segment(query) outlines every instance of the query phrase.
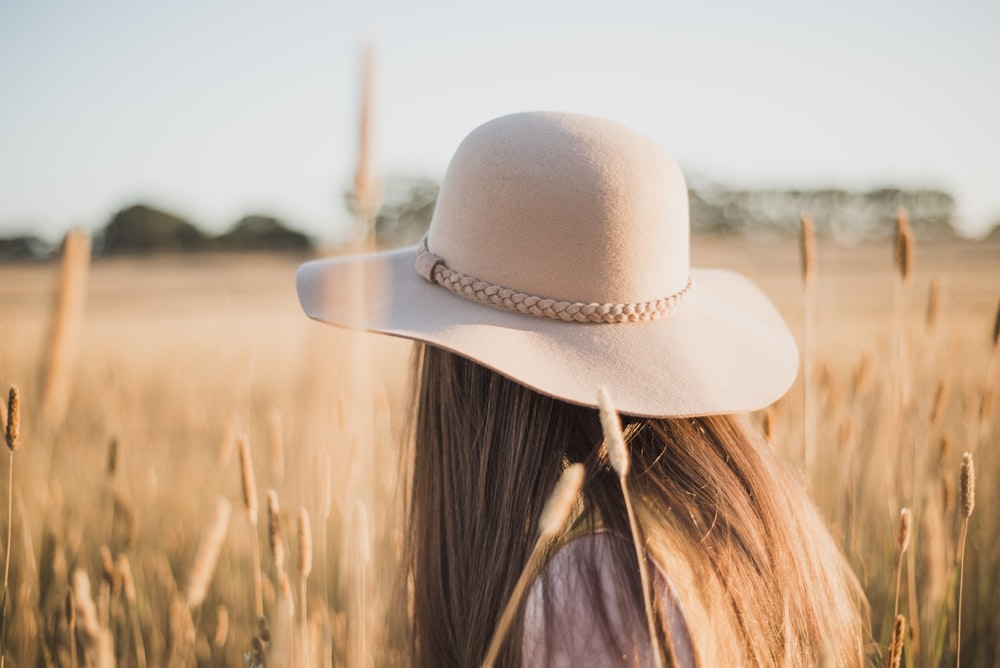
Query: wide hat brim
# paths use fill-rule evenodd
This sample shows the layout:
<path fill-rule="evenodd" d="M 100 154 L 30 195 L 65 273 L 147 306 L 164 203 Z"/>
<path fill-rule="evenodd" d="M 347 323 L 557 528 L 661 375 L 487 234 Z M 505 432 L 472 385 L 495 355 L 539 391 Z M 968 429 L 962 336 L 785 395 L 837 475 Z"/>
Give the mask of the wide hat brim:
<path fill-rule="evenodd" d="M 296 279 L 300 303 L 309 317 L 336 326 L 382 333 L 422 342 L 457 353 L 541 393 L 576 404 L 596 406 L 599 387 L 606 386 L 619 412 L 652 417 L 674 417 L 747 412 L 763 408 L 783 395 L 793 383 L 798 367 L 797 344 L 783 319 L 763 293 L 744 276 L 725 270 L 691 269 L 692 288 L 676 311 L 647 322 L 608 324 L 565 322 L 506 310 L 474 302 L 423 279 L 415 270 L 417 247 L 385 252 L 310 261 L 299 268 Z"/>

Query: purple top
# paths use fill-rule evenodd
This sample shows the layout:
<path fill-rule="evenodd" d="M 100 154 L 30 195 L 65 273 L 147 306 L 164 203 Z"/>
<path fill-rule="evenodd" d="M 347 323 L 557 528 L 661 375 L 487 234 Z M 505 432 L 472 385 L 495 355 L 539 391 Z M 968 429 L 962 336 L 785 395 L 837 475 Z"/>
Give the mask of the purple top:
<path fill-rule="evenodd" d="M 611 541 L 625 540 L 604 529 L 573 539 L 557 551 L 539 575 L 527 596 L 521 660 L 525 666 L 570 667 L 633 665 L 638 666 L 654 666 L 643 606 L 629 593 L 621 590 L 622 573 L 618 572 Z M 680 666 L 695 668 L 694 653 L 691 638 L 680 603 L 662 567 L 656 563 L 655 584 L 660 594 L 659 603 Z M 590 593 L 596 589 L 603 595 L 604 611 L 594 609 Z M 546 627 L 549 623 L 559 632 L 548 635 Z M 616 642 L 612 642 L 606 630 L 604 617 Z M 597 582 L 587 582 L 583 578 L 593 575 Z"/>

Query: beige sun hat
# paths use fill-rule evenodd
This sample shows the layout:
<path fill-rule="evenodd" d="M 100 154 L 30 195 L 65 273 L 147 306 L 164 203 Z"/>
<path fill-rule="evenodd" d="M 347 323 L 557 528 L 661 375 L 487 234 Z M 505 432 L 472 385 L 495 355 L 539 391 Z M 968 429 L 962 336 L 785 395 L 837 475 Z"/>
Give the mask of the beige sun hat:
<path fill-rule="evenodd" d="M 688 199 L 685 181 L 675 161 L 651 139 L 616 123 L 579 114 L 531 112 L 500 117 L 475 129 L 460 145 L 447 170 L 427 237 L 415 248 L 307 262 L 297 272 L 297 289 L 303 309 L 312 318 L 338 326 L 373 331 L 425 342 L 460 354 L 544 394 L 582 405 L 596 405 L 598 388 L 606 385 L 620 412 L 644 416 L 685 416 L 743 412 L 761 408 L 779 398 L 793 382 L 798 364 L 795 340 L 772 304 L 749 280 L 730 271 L 690 268 Z M 349 288 L 361 283 L 370 287 L 362 297 Z"/>

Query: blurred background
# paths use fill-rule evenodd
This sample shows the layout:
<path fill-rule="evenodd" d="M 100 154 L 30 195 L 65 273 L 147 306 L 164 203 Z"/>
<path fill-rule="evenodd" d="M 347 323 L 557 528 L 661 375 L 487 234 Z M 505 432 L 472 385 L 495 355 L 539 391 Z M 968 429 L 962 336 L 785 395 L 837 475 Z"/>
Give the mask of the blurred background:
<path fill-rule="evenodd" d="M 1000 389 L 1000 39 L 1000 4 L 993 0 L 843 2 L 538 2 L 262 2 L 222 0 L 151 3 L 0 0 L 0 389 L 19 387 L 20 449 L 0 471 L 0 499 L 7 497 L 9 576 L 0 599 L 0 654 L 13 665 L 388 666 L 406 666 L 408 635 L 400 562 L 406 460 L 399 449 L 407 430 L 409 343 L 322 327 L 303 316 L 296 297 L 294 274 L 302 260 L 365 246 L 413 243 L 428 224 L 447 162 L 463 137 L 487 119 L 529 109 L 567 110 L 609 117 L 651 136 L 676 157 L 689 181 L 695 265 L 739 270 L 758 284 L 780 309 L 800 344 L 801 373 L 786 397 L 749 418 L 803 481 L 863 586 L 872 608 L 872 658 L 884 664 L 897 611 L 907 616 L 905 666 L 1000 665 L 1000 431 L 994 399 Z M 976 515 L 966 503 L 966 452 L 980 478 Z M 897 541 L 902 507 L 913 512 L 908 552 Z M 315 542 L 297 538 L 309 517 Z"/>
<path fill-rule="evenodd" d="M 447 161 L 463 136 L 483 121 L 510 112 L 532 109 L 570 110 L 609 117 L 647 133 L 675 154 L 690 182 L 695 226 L 752 233 L 797 230 L 799 211 L 812 210 L 819 232 L 849 243 L 891 232 L 897 206 L 906 205 L 918 232 L 983 238 L 1000 220 L 1000 123 L 1000 45 L 992 31 L 1000 22 L 1000 5 L 984 0 L 953 2 L 740 3 L 735 0 L 703 3 L 621 2 L 538 3 L 525 0 L 486 4 L 451 1 L 337 3 L 181 2 L 166 3 L 6 1 L 0 12 L 0 238 L 22 237 L 4 255 L 44 253 L 73 225 L 98 233 L 115 221 L 137 217 L 174 230 L 172 243 L 183 248 L 239 246 L 270 231 L 273 244 L 295 246 L 304 240 L 274 232 L 275 224 L 300 232 L 321 248 L 346 238 L 352 215 L 345 203 L 357 162 L 363 45 L 370 45 L 372 58 L 371 164 L 386 206 L 379 228 L 384 236 L 407 242 L 408 216 L 427 217 Z"/>

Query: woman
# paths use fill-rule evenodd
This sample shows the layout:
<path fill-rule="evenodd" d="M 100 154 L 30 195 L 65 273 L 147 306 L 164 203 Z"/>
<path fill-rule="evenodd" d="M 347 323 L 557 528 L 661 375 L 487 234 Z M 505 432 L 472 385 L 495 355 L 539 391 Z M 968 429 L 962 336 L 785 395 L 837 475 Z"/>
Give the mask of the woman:
<path fill-rule="evenodd" d="M 308 263 L 298 273 L 299 298 L 309 316 L 332 324 L 381 332 L 418 341 L 408 564 L 412 585 L 413 663 L 422 666 L 469 666 L 481 663 L 505 604 L 536 540 L 542 506 L 568 463 L 583 462 L 587 472 L 579 515 L 551 551 L 499 656 L 502 665 L 861 665 L 866 638 L 865 605 L 860 588 L 804 493 L 738 415 L 764 407 L 784 394 L 798 370 L 794 339 L 768 300 L 748 280 L 729 272 L 689 267 L 687 189 L 671 157 L 646 137 L 609 121 L 574 114 L 526 113 L 502 117 L 480 126 L 463 141 L 448 168 L 428 234 L 417 248 Z M 637 561 L 620 486 L 608 463 L 596 406 L 600 386 L 606 386 L 621 414 L 633 465 L 629 483 L 653 577 L 656 641 L 648 636 Z M 357 301 L 341 287 L 358 272 L 378 276 L 387 289 Z"/>

